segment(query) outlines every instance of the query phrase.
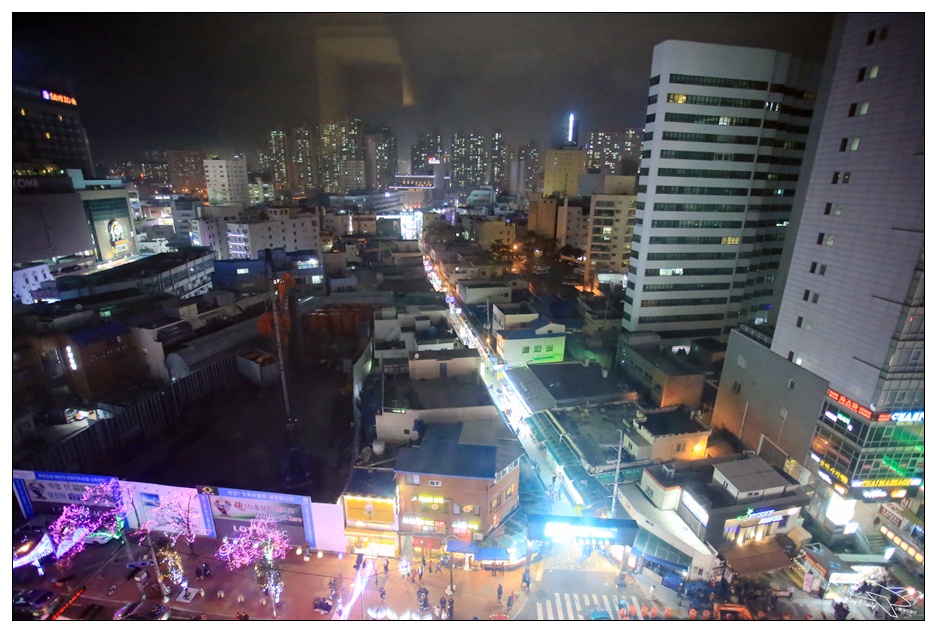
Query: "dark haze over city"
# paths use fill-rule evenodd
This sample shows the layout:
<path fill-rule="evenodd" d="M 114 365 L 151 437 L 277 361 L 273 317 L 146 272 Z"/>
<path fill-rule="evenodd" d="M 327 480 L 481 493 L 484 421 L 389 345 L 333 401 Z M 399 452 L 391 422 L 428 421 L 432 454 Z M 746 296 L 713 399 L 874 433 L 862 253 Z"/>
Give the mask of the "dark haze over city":
<path fill-rule="evenodd" d="M 423 131 L 439 126 L 446 147 L 454 130 L 477 131 L 486 136 L 499 127 L 514 146 L 532 138 L 544 145 L 557 142 L 566 114 L 575 111 L 583 132 L 592 129 L 616 130 L 643 125 L 653 45 L 669 38 L 778 49 L 815 61 L 823 59 L 832 21 L 831 13 L 721 13 L 449 14 L 411 13 L 382 14 L 56 13 L 16 13 L 12 18 L 14 78 L 28 82 L 53 82 L 76 96 L 96 163 L 137 158 L 147 149 L 202 149 L 213 152 L 253 151 L 264 143 L 266 130 L 308 122 L 327 122 L 316 104 L 322 99 L 317 58 L 321 50 L 340 55 L 366 55 L 360 39 L 347 40 L 354 53 L 330 50 L 321 35 L 336 27 L 365 35 L 369 43 L 378 40 L 366 61 L 393 62 L 401 69 L 404 98 L 395 102 L 379 97 L 389 80 L 381 66 L 353 77 L 359 88 L 348 92 L 346 112 L 371 124 L 391 126 L 403 150 Z"/>

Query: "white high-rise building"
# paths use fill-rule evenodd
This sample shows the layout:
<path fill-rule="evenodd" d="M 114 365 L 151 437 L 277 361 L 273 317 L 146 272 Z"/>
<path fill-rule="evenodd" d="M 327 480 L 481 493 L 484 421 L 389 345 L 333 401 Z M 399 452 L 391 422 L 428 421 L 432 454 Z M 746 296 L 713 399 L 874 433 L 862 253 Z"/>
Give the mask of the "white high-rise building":
<path fill-rule="evenodd" d="M 205 177 L 209 204 L 216 205 L 239 203 L 245 209 L 250 203 L 246 158 L 235 158 L 230 160 L 210 159 L 204 160 Z"/>
<path fill-rule="evenodd" d="M 288 252 L 299 250 L 320 249 L 320 217 L 317 209 L 301 209 L 293 207 L 269 207 L 264 209 L 265 218 L 257 218 L 228 222 L 227 231 L 228 251 L 231 259 L 256 259 L 260 257 L 259 253 L 267 248 L 283 248 Z"/>
<path fill-rule="evenodd" d="M 666 338 L 726 337 L 732 327 L 744 321 L 764 322 L 781 297 L 773 293 L 813 109 L 820 68 L 778 51 L 668 40 L 654 47 L 635 224 L 622 326 L 626 332 L 653 331 Z"/>

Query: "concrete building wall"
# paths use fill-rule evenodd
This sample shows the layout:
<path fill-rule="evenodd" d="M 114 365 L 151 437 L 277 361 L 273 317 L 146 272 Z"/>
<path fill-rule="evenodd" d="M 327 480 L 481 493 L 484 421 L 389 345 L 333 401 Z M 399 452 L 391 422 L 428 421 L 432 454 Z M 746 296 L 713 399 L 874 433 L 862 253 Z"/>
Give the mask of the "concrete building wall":
<path fill-rule="evenodd" d="M 791 458 L 802 464 L 806 459 L 820 409 L 829 384 L 824 379 L 770 351 L 767 347 L 736 330 L 731 332 L 712 420 L 713 428 L 726 428 L 739 438 L 745 448 L 762 452 L 761 456 L 773 465 L 782 467 L 783 463 L 772 456 L 771 442 Z"/>
<path fill-rule="evenodd" d="M 416 358 L 411 356 L 409 360 L 409 371 L 410 379 L 433 379 L 469 374 L 477 374 L 480 364 L 480 356 L 468 357 L 433 358 Z M 445 365 L 445 375 L 442 374 L 442 365 Z"/>

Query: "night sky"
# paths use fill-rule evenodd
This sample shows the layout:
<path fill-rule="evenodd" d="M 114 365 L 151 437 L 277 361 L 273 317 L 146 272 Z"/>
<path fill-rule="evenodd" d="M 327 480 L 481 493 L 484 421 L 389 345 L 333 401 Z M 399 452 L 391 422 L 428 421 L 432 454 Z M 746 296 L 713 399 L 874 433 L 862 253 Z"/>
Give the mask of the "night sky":
<path fill-rule="evenodd" d="M 478 131 L 487 136 L 498 126 L 513 146 L 535 139 L 543 146 L 555 143 L 570 110 L 580 121 L 580 140 L 589 129 L 618 129 L 643 126 L 653 45 L 670 38 L 777 49 L 819 62 L 824 58 L 833 15 L 822 13 L 755 14 L 629 13 L 586 14 L 492 13 L 464 14 L 399 13 L 382 18 L 398 42 L 417 104 L 386 109 L 364 122 L 389 125 L 399 138 L 400 158 L 409 158 L 408 148 L 418 133 L 438 125 L 447 147 L 455 130 Z M 317 94 L 313 27 L 330 17 L 316 14 L 111 13 L 107 14 L 12 14 L 14 79 L 46 81 L 60 76 L 77 100 L 96 162 L 140 158 L 145 149 L 200 149 L 223 154 L 260 148 L 266 130 L 313 119 Z"/>

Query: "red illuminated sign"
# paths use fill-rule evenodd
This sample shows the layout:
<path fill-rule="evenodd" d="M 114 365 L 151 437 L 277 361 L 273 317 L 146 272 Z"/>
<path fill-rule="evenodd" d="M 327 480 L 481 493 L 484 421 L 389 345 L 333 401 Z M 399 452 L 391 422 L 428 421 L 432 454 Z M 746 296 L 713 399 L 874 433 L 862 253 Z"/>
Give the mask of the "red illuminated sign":
<path fill-rule="evenodd" d="M 831 389 L 828 389 L 827 396 L 834 401 L 868 419 L 874 419 L 874 413 L 869 409 L 860 405 L 852 400 Z"/>

